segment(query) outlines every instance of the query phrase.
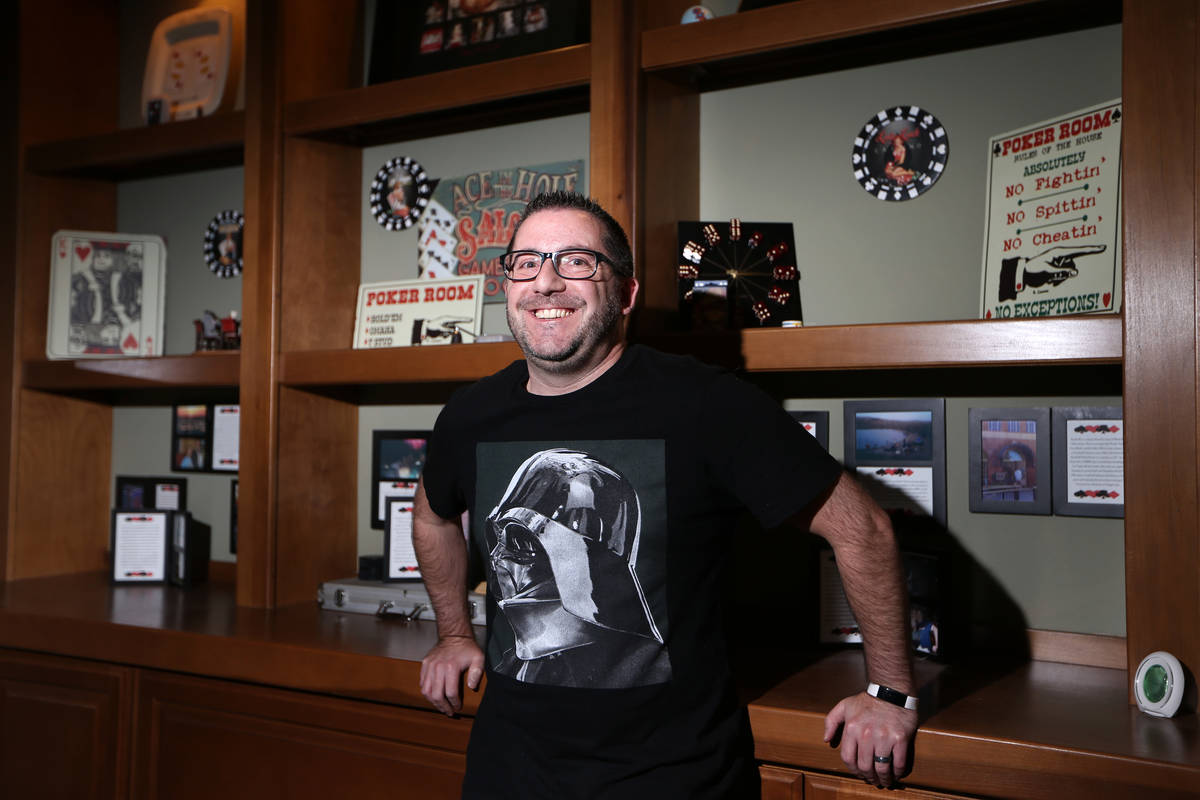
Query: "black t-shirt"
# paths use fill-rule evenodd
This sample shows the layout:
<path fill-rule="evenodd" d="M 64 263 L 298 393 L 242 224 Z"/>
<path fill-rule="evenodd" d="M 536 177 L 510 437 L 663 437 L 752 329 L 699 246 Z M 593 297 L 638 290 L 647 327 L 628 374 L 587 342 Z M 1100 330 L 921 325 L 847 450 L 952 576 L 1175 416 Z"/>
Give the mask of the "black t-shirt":
<path fill-rule="evenodd" d="M 606 373 L 578 391 L 562 396 L 530 395 L 523 360 L 456 393 L 437 420 L 422 478 L 432 511 L 449 520 L 469 508 L 472 540 L 486 568 L 488 581 L 488 687 L 471 735 L 465 791 L 467 797 L 555 798 L 594 797 L 735 797 L 755 779 L 746 716 L 733 691 L 720 612 L 723 580 L 730 565 L 735 517 L 746 508 L 770 528 L 802 510 L 837 479 L 841 467 L 774 400 L 725 371 L 634 344 Z"/>

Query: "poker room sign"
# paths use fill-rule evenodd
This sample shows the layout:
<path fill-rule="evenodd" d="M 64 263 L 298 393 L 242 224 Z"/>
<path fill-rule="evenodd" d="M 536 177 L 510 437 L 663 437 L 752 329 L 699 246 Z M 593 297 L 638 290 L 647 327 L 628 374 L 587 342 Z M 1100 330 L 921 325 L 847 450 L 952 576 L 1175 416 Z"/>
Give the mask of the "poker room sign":
<path fill-rule="evenodd" d="M 503 271 L 498 260 L 507 247 L 524 206 L 536 195 L 558 190 L 575 191 L 583 188 L 584 163 L 581 159 L 540 165 L 481 171 L 457 178 L 444 178 L 439 181 L 431 202 L 418 222 L 419 236 L 418 262 L 422 279 L 439 279 L 457 275 L 483 275 L 483 303 L 504 302 Z"/>
<path fill-rule="evenodd" d="M 1122 108 L 1119 99 L 991 138 L 981 300 L 981 318 L 996 319 L 1118 312 L 1121 304 L 1120 156 Z"/>

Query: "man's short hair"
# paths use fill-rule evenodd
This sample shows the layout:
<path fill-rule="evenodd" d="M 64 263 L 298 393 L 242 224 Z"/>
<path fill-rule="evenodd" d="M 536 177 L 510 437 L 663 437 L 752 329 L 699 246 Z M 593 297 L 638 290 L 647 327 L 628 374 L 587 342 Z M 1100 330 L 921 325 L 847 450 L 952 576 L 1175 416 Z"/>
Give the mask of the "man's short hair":
<path fill-rule="evenodd" d="M 583 195 L 573 192 L 558 190 L 537 195 L 526 206 L 510 240 L 508 251 L 512 250 L 512 242 L 524 221 L 538 211 L 562 209 L 582 211 L 590 215 L 599 222 L 601 226 L 603 247 L 615 273 L 626 278 L 634 277 L 633 259 L 628 237 L 619 223 L 596 201 Z"/>

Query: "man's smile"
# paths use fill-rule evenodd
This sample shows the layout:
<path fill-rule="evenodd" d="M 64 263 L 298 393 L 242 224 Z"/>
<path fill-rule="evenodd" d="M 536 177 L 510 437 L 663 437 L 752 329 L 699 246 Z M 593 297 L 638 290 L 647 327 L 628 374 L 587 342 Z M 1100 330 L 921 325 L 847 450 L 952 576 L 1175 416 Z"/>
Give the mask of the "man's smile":
<path fill-rule="evenodd" d="M 574 309 L 562 308 L 541 308 L 533 310 L 533 315 L 538 319 L 558 319 L 566 317 L 574 313 Z"/>

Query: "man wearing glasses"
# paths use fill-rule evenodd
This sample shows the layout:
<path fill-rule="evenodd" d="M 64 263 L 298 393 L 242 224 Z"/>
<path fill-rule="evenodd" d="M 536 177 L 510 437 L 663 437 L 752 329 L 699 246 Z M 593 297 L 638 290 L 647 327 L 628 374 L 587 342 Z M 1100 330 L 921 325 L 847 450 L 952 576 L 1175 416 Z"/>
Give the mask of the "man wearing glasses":
<path fill-rule="evenodd" d="M 736 517 L 747 508 L 768 528 L 789 522 L 829 539 L 866 643 L 869 690 L 841 701 L 826 718 L 827 742 L 840 731 L 841 756 L 851 770 L 875 785 L 890 786 L 908 770 L 908 746 L 918 721 L 908 642 L 908 612 L 897 550 L 887 517 L 775 401 L 724 371 L 624 341 L 623 323 L 639 293 L 628 240 L 615 220 L 591 200 L 562 192 L 538 196 L 528 205 L 502 262 L 507 280 L 507 321 L 526 358 L 455 394 L 437 421 L 414 507 L 414 543 L 437 616 L 439 641 L 422 662 L 421 690 L 435 707 L 451 716 L 462 708 L 461 686 L 477 689 L 486 666 L 489 682 L 471 733 L 464 798 L 736 798 L 757 796 L 757 777 L 747 716 L 733 689 L 719 595 L 729 564 Z M 468 558 L 459 519 L 470 508 L 471 537 L 488 573 L 487 655 L 476 644 L 465 602 Z"/>

